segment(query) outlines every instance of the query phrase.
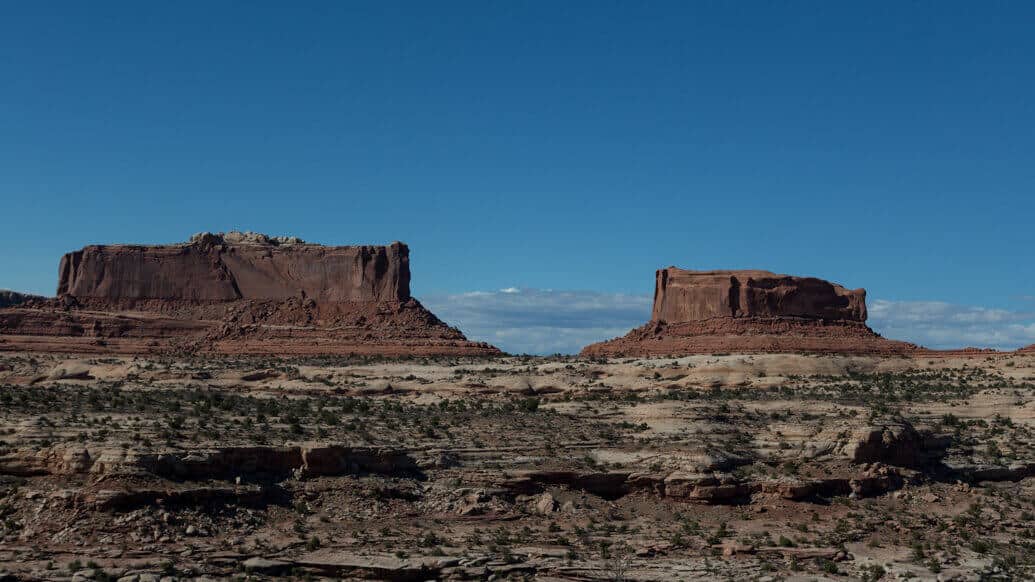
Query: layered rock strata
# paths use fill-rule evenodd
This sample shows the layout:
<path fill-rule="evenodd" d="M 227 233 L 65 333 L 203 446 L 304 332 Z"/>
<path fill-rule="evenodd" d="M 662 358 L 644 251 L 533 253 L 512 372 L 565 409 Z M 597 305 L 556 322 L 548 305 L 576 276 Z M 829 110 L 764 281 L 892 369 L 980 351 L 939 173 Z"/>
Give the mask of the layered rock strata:
<path fill-rule="evenodd" d="M 65 255 L 60 262 L 57 298 L 25 300 L 0 310 L 0 350 L 31 349 L 58 351 L 137 353 L 183 350 L 251 354 L 488 355 L 500 352 L 488 344 L 467 341 L 460 331 L 442 322 L 410 295 L 409 248 L 399 241 L 386 246 L 323 246 L 292 238 L 277 238 L 251 233 L 202 233 L 181 244 L 154 246 L 130 245 L 92 245 Z"/>

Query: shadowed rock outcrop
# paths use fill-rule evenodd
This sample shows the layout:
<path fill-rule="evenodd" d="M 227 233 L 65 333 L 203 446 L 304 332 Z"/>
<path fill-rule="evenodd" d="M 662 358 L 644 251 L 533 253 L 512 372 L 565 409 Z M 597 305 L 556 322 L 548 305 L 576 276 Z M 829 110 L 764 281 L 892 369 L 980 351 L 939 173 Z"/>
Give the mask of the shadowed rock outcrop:
<path fill-rule="evenodd" d="M 42 297 L 34 295 L 21 293 L 9 290 L 0 290 L 0 308 L 13 306 L 33 301 L 46 299 Z"/>
<path fill-rule="evenodd" d="M 621 338 L 590 345 L 581 354 L 591 356 L 654 356 L 725 352 L 781 352 L 902 353 L 918 349 L 914 345 L 883 339 L 866 326 L 865 289 L 854 290 L 817 278 L 782 275 L 760 270 L 693 271 L 670 267 L 656 271 L 656 284 L 651 321 Z"/>
<path fill-rule="evenodd" d="M 902 467 L 918 468 L 939 462 L 952 442 L 951 435 L 924 434 L 914 428 L 912 424 L 902 419 L 898 419 L 860 427 L 853 431 L 843 448 L 844 455 L 851 461 L 858 464 L 881 463 Z"/>
<path fill-rule="evenodd" d="M 500 353 L 488 344 L 467 341 L 463 334 L 442 322 L 410 295 L 409 247 L 399 241 L 386 246 L 329 246 L 307 243 L 298 238 L 234 232 L 197 234 L 185 243 L 169 245 L 92 245 L 67 254 L 60 261 L 57 299 L 25 302 L 0 310 L 0 349 L 133 353 L 169 351 L 212 351 L 225 353 L 278 354 L 485 355 Z"/>

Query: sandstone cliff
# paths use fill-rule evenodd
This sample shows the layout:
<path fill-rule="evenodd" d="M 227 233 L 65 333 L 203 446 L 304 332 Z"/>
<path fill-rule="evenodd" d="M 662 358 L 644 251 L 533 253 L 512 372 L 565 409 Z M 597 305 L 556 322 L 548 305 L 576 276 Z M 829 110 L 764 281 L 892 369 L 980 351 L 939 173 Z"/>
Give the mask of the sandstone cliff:
<path fill-rule="evenodd" d="M 323 246 L 298 239 L 237 232 L 195 235 L 189 242 L 170 245 L 92 245 L 65 255 L 60 261 L 57 299 L 0 310 L 0 349 L 143 352 L 169 350 L 208 350 L 232 353 L 494 354 L 499 351 L 486 344 L 467 341 L 463 334 L 442 322 L 410 295 L 409 247 L 399 241 L 386 246 Z"/>
<path fill-rule="evenodd" d="M 721 271 L 693 271 L 670 267 L 656 271 L 656 286 L 652 321 L 682 322 L 703 320 L 718 317 L 798 317 L 814 319 L 855 321 L 862 322 L 866 320 L 865 289 L 849 290 L 841 286 L 816 278 L 787 276 L 759 270 Z"/>
<path fill-rule="evenodd" d="M 216 302 L 242 300 L 285 300 L 295 297 L 319 302 L 366 301 L 405 301 L 409 299 L 409 250 L 405 244 L 397 242 L 387 246 L 362 246 L 328 247 L 311 244 L 282 244 L 255 242 L 238 242 L 223 235 L 205 234 L 195 236 L 190 243 L 164 246 L 94 245 L 65 255 L 60 262 L 58 295 L 83 299 L 116 301 L 151 300 L 201 302 Z"/>
<path fill-rule="evenodd" d="M 592 356 L 652 356 L 726 352 L 788 352 L 899 353 L 915 350 L 917 346 L 883 339 L 866 326 L 865 289 L 850 290 L 822 279 L 777 274 L 760 270 L 694 271 L 670 267 L 656 271 L 656 283 L 651 321 L 621 338 L 590 345 L 583 349 L 582 354 Z"/>

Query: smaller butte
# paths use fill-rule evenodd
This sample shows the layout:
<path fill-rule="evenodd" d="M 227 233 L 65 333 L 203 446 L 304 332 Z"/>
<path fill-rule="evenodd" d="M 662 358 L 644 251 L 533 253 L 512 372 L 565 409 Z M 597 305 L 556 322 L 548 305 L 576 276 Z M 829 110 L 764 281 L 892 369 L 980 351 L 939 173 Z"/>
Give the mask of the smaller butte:
<path fill-rule="evenodd" d="M 669 267 L 657 271 L 655 293 L 651 321 L 620 338 L 589 345 L 581 351 L 583 356 L 671 356 L 718 353 L 794 352 L 904 355 L 922 349 L 913 344 L 885 339 L 868 327 L 864 288 L 852 290 L 818 278 L 784 275 L 761 270 L 732 270 L 698 271 Z"/>

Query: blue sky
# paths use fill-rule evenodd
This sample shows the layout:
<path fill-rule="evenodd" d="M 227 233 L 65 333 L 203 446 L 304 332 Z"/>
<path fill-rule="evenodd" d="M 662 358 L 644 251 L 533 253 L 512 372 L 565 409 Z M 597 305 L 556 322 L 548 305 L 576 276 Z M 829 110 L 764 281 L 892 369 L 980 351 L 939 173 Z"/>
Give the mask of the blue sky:
<path fill-rule="evenodd" d="M 93 242 L 177 242 L 200 230 L 250 229 L 333 244 L 408 242 L 413 250 L 413 291 L 474 336 L 506 332 L 513 350 L 549 351 L 566 328 L 579 330 L 565 346 L 624 326 L 628 297 L 650 297 L 656 267 L 755 268 L 824 277 L 852 287 L 867 287 L 881 329 L 905 339 L 1004 346 L 1034 342 L 1035 246 L 1035 6 L 1029 3 L 633 2 L 302 2 L 88 2 L 7 3 L 0 14 L 0 287 L 52 294 L 60 254 Z M 577 291 L 592 305 L 614 304 L 572 328 L 572 303 L 557 298 Z M 975 319 L 986 322 L 978 331 L 949 333 Z M 524 308 L 499 314 L 521 296 Z"/>

